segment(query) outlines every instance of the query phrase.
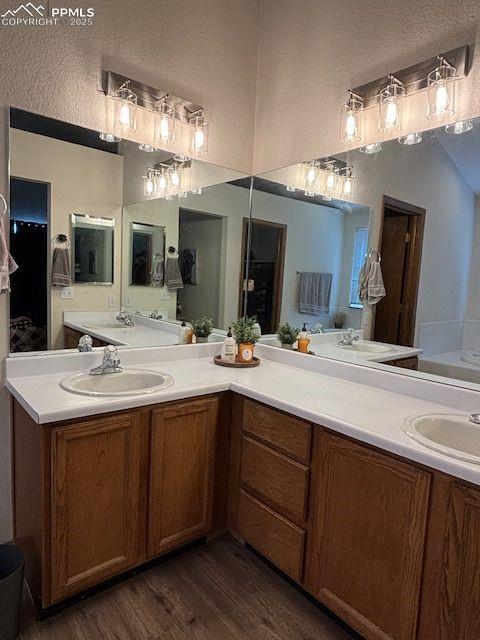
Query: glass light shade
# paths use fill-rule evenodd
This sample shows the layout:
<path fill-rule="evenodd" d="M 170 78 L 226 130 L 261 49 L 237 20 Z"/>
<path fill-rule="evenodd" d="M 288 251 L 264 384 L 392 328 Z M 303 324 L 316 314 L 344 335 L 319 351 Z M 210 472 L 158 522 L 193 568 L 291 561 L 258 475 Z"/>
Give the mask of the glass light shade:
<path fill-rule="evenodd" d="M 359 149 L 361 153 L 367 154 L 374 154 L 379 153 L 382 149 L 382 145 L 379 143 L 371 143 L 369 144 L 364 146 Z"/>
<path fill-rule="evenodd" d="M 296 187 L 295 187 L 292 185 L 286 185 L 286 191 L 291 192 L 296 192 Z"/>
<path fill-rule="evenodd" d="M 405 95 L 405 88 L 396 82 L 392 82 L 380 91 L 379 100 L 379 124 L 378 128 L 381 133 L 390 133 L 400 131 L 402 127 L 402 115 L 403 99 Z"/>
<path fill-rule="evenodd" d="M 169 185 L 169 183 L 168 178 L 164 170 L 162 170 L 157 173 L 156 183 L 157 185 L 157 192 L 162 195 L 166 193 L 168 189 Z"/>
<path fill-rule="evenodd" d="M 208 123 L 203 115 L 198 115 L 193 117 L 190 121 L 191 128 L 189 149 L 190 153 L 197 155 L 205 153 L 208 151 Z"/>
<path fill-rule="evenodd" d="M 469 121 L 461 121 L 445 125 L 445 131 L 449 134 L 460 135 L 469 131 L 473 129 L 473 122 Z"/>
<path fill-rule="evenodd" d="M 428 75 L 428 87 L 427 91 L 428 97 L 428 111 L 427 118 L 430 120 L 444 121 L 453 117 L 455 113 L 455 97 L 456 75 L 456 69 L 447 64 L 442 63 Z"/>
<path fill-rule="evenodd" d="M 355 178 L 350 167 L 347 167 L 341 177 L 341 193 L 343 198 L 350 198 L 353 196 L 355 185 Z"/>
<path fill-rule="evenodd" d="M 327 165 L 325 172 L 324 195 L 327 197 L 332 198 L 336 197 L 338 189 L 338 185 L 339 177 L 338 169 L 333 165 Z"/>
<path fill-rule="evenodd" d="M 340 141 L 346 144 L 351 144 L 360 141 L 362 136 L 363 112 L 363 101 L 361 98 L 351 95 L 350 96 L 346 103 L 342 105 L 340 116 Z"/>
<path fill-rule="evenodd" d="M 143 177 L 144 185 L 144 194 L 146 197 L 150 197 L 156 194 L 157 188 L 156 178 L 154 170 L 147 170 L 147 174 Z"/>
<path fill-rule="evenodd" d="M 305 176 L 304 181 L 305 187 L 304 191 L 306 196 L 313 196 L 317 195 L 319 191 L 318 182 L 320 172 L 320 168 L 317 161 L 311 161 L 305 165 Z"/>
<path fill-rule="evenodd" d="M 175 124 L 176 120 L 175 115 L 175 111 L 173 107 L 165 101 L 157 102 L 155 109 L 154 126 L 154 142 L 160 145 L 167 145 L 173 143 L 175 139 Z"/>
<path fill-rule="evenodd" d="M 157 151 L 157 149 L 153 146 L 147 143 L 143 143 L 138 145 L 139 150 L 149 153 L 152 153 Z"/>
<path fill-rule="evenodd" d="M 114 100 L 111 96 L 106 96 L 105 101 L 105 127 L 104 131 L 99 133 L 99 137 L 104 141 L 110 143 L 117 143 L 121 141 L 121 138 L 118 134 L 118 127 L 115 127 Z"/>
<path fill-rule="evenodd" d="M 114 125 L 116 130 L 123 131 L 129 131 L 134 132 L 136 128 L 137 96 L 126 86 L 121 88 L 115 93 L 114 100 Z"/>
<path fill-rule="evenodd" d="M 181 190 L 182 183 L 182 179 L 181 170 L 177 166 L 173 166 L 168 170 L 168 175 L 170 190 L 176 193 Z"/>
<path fill-rule="evenodd" d="M 414 132 L 416 133 L 411 133 L 404 136 L 398 138 L 398 142 L 401 144 L 408 146 L 414 145 L 419 143 L 422 142 L 423 138 L 421 133 L 419 132 Z"/>

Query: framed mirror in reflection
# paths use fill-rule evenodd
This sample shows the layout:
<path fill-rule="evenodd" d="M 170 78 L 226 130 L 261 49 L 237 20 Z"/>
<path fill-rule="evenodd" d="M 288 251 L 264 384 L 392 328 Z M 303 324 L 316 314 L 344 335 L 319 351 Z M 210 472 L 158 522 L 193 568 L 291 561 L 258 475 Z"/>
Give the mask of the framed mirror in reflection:
<path fill-rule="evenodd" d="M 93 337 L 95 347 L 110 343 L 125 347 L 173 345 L 179 342 L 181 320 L 189 322 L 206 316 L 214 322 L 210 340 L 223 340 L 225 329 L 244 312 L 241 306 L 245 248 L 242 244 L 242 229 L 249 216 L 249 191 L 236 183 L 246 178 L 245 174 L 159 149 L 147 152 L 133 142 L 107 143 L 99 139 L 99 133 L 11 108 L 10 117 L 11 220 L 11 248 L 20 269 L 12 275 L 10 303 L 10 351 L 18 354 L 77 347 L 79 338 L 87 333 Z M 70 274 L 53 279 L 53 253 L 59 242 L 52 239 L 66 236 Z M 171 178 L 168 189 L 151 190 L 146 177 L 159 168 Z"/>
<path fill-rule="evenodd" d="M 480 122 L 474 121 L 470 127 L 445 127 L 316 160 L 269 172 L 255 178 L 252 218 L 252 262 L 248 273 L 254 279 L 259 315 L 266 313 L 265 328 L 271 331 L 277 322 L 288 322 L 299 330 L 306 321 L 310 341 L 309 350 L 317 355 L 424 377 L 432 374 L 439 380 L 455 379 L 461 384 L 480 383 L 480 262 L 475 248 L 479 243 L 480 185 L 475 158 L 480 157 Z M 264 277 L 258 275 L 254 263 L 265 250 L 266 234 L 256 222 L 286 228 L 285 250 L 274 265 L 257 267 L 270 278 L 270 287 L 263 288 Z M 275 335 L 263 337 L 265 343 L 281 346 Z"/>

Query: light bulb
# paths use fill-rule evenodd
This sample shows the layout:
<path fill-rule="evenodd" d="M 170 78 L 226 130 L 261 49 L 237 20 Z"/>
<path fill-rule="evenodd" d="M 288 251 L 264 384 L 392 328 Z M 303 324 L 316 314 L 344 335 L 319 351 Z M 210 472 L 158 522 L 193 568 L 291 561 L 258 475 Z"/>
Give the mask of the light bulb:
<path fill-rule="evenodd" d="M 170 178 L 171 183 L 174 187 L 178 187 L 180 184 L 180 175 L 177 169 L 173 169 L 171 173 Z"/>
<path fill-rule="evenodd" d="M 390 101 L 387 106 L 386 112 L 385 123 L 386 127 L 389 128 L 396 125 L 397 117 L 397 106 L 396 101 Z"/>
<path fill-rule="evenodd" d="M 160 120 L 159 131 L 160 135 L 160 139 L 164 142 L 168 141 L 169 137 L 169 126 L 168 117 L 165 115 L 163 115 Z"/>
<path fill-rule="evenodd" d="M 163 173 L 159 176 L 158 181 L 158 189 L 163 192 L 164 191 L 166 190 L 167 186 L 167 181 L 166 177 Z"/>
<path fill-rule="evenodd" d="M 347 177 L 344 181 L 343 188 L 343 195 L 346 197 L 350 197 L 352 193 L 352 182 L 351 178 Z"/>
<path fill-rule="evenodd" d="M 315 182 L 317 177 L 317 173 L 315 167 L 311 166 L 307 171 L 306 180 L 308 184 L 313 185 Z"/>
<path fill-rule="evenodd" d="M 151 168 L 144 177 L 144 195 L 148 197 L 154 194 L 156 190 L 156 185 L 155 176 Z"/>
<path fill-rule="evenodd" d="M 345 132 L 345 136 L 348 140 L 352 140 L 355 138 L 356 130 L 356 119 L 354 114 L 348 114 L 346 120 Z"/>
<path fill-rule="evenodd" d="M 326 187 L 328 190 L 332 190 L 335 186 L 335 177 L 333 173 L 329 173 L 326 180 Z"/>
<path fill-rule="evenodd" d="M 437 86 L 435 94 L 435 107 L 436 113 L 440 116 L 444 114 L 448 107 L 449 103 L 449 98 L 447 90 L 445 83 L 442 83 Z"/>
<path fill-rule="evenodd" d="M 124 126 L 129 126 L 130 122 L 130 109 L 128 104 L 124 103 L 121 106 L 120 110 L 119 119 L 121 125 Z"/>
<path fill-rule="evenodd" d="M 202 150 L 204 146 L 204 135 L 203 130 L 199 129 L 197 129 L 194 134 L 194 149 L 198 152 Z"/>

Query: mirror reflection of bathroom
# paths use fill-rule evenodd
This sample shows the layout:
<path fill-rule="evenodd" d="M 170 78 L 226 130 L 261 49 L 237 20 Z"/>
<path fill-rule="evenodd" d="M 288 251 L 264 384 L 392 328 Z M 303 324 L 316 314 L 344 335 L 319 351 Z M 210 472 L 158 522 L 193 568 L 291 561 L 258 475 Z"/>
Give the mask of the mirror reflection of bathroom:
<path fill-rule="evenodd" d="M 318 355 L 370 365 L 377 363 L 419 371 L 469 382 L 480 382 L 480 262 L 475 247 L 479 243 L 480 187 L 477 160 L 480 155 L 480 122 L 474 121 L 463 128 L 439 128 L 422 134 L 350 151 L 318 162 L 321 175 L 317 198 L 319 212 L 335 204 L 337 200 L 325 200 L 329 161 L 334 161 L 337 194 L 341 194 L 345 183 L 343 168 L 350 168 L 353 176 L 349 189 L 348 205 L 342 204 L 345 242 L 341 271 L 326 261 L 325 239 L 330 250 L 337 242 L 338 230 L 323 216 L 314 234 L 317 259 L 296 270 L 320 274 L 332 273 L 328 315 L 325 307 L 310 315 L 301 312 L 301 283 L 292 278 L 291 259 L 307 261 L 309 244 L 305 238 L 298 247 L 290 239 L 290 225 L 288 229 L 281 321 L 292 322 L 299 329 L 305 320 L 311 330 L 320 322 L 324 333 L 311 335 L 310 350 Z M 274 182 L 283 202 L 299 197 L 303 206 L 313 208 L 312 197 L 305 196 L 306 175 L 313 163 L 303 163 L 262 175 L 260 179 Z M 357 207 L 370 212 L 370 233 L 361 215 L 353 225 L 353 237 L 346 231 Z M 318 300 L 326 295 L 321 275 L 313 276 L 319 283 L 314 288 Z M 255 190 L 253 218 L 261 218 L 261 198 Z M 314 228 L 298 213 L 295 235 L 298 227 Z M 280 206 L 272 218 L 277 223 L 285 223 Z M 339 329 L 341 333 L 331 337 L 325 333 Z M 332 322 L 331 313 L 338 313 L 338 322 Z M 344 330 L 354 329 L 345 339 Z"/>
<path fill-rule="evenodd" d="M 95 347 L 110 344 L 127 347 L 178 344 L 181 319 L 189 321 L 207 316 L 213 323 L 212 340 L 220 341 L 231 322 L 237 319 L 242 288 L 242 232 L 244 221 L 249 215 L 249 191 L 235 184 L 244 174 L 158 149 L 148 150 L 131 141 L 105 142 L 93 131 L 15 109 L 10 109 L 11 250 L 20 268 L 12 275 L 12 294 L 10 298 L 10 352 L 19 354 L 50 349 L 77 348 L 80 336 L 89 333 Z M 152 171 L 158 176 L 168 176 L 169 190 L 152 190 Z"/>

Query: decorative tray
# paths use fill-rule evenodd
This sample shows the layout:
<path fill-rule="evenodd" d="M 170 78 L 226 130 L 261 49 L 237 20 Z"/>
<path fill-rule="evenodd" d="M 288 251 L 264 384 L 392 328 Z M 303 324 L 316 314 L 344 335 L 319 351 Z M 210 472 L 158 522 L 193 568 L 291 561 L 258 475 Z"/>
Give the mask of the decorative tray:
<path fill-rule="evenodd" d="M 240 368 L 250 368 L 260 366 L 261 359 L 254 356 L 252 362 L 245 363 L 237 361 L 234 363 L 230 363 L 222 361 L 220 355 L 216 355 L 213 360 L 216 365 L 227 367 Z"/>

